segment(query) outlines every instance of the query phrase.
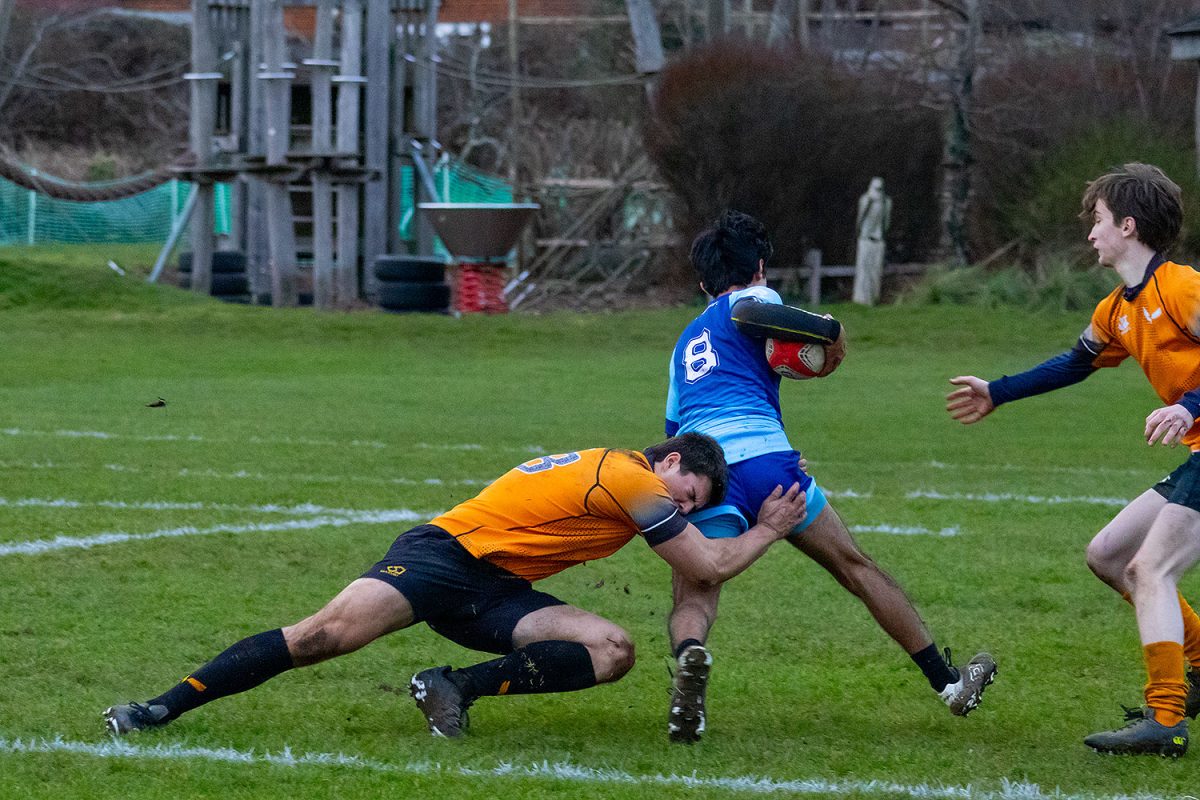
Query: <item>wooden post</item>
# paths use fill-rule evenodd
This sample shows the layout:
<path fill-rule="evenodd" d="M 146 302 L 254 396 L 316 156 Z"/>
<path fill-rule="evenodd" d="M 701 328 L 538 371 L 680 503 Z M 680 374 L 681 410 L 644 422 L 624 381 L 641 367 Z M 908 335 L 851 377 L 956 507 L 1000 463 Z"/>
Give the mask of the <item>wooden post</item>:
<path fill-rule="evenodd" d="M 822 259 L 822 252 L 815 248 L 811 248 L 806 251 L 804 258 L 805 265 L 809 270 L 809 301 L 811 309 L 819 306 L 821 301 Z"/>
<path fill-rule="evenodd" d="M 340 74 L 334 79 L 338 86 L 337 149 L 339 153 L 359 153 L 360 88 L 362 83 L 362 0 L 344 0 L 341 19 L 341 33 Z M 342 308 L 348 307 L 358 299 L 359 215 L 359 183 L 347 183 L 337 186 L 337 263 L 334 280 L 336 302 Z"/>
<path fill-rule="evenodd" d="M 707 0 L 707 38 L 710 40 L 722 37 L 727 33 L 729 14 L 728 4 L 729 0 Z"/>
<path fill-rule="evenodd" d="M 397 221 L 387 219 L 388 197 L 391 190 L 388 170 L 389 104 L 391 98 L 389 48 L 393 37 L 390 29 L 393 19 L 387 0 L 375 0 L 367 4 L 365 60 L 367 82 L 365 94 L 365 166 L 377 174 L 364 186 L 364 200 L 366 212 L 363 216 L 363 284 L 365 294 L 374 297 L 376 289 L 373 267 L 376 258 L 387 250 L 387 227 Z"/>
<path fill-rule="evenodd" d="M 216 70 L 216 50 L 212 35 L 212 27 L 207 0 L 192 0 L 193 19 L 191 49 L 191 71 L 184 76 L 190 83 L 190 103 L 189 146 L 199 171 L 212 165 L 212 142 L 216 112 L 217 83 L 221 76 Z M 210 179 L 199 175 L 196 179 L 197 189 L 197 207 L 192 219 L 191 236 L 193 254 L 192 291 L 207 294 L 211 291 L 212 254 L 214 249 L 213 222 L 214 187 Z"/>
<path fill-rule="evenodd" d="M 332 71 L 337 69 L 338 63 L 332 59 L 333 25 L 333 0 L 318 0 L 315 37 L 312 58 L 305 61 L 312 71 L 312 129 L 311 142 L 313 153 L 328 157 L 332 149 Z M 331 309 L 334 305 L 333 274 L 333 196 L 331 180 L 327 171 L 323 168 L 315 171 L 312 177 L 313 231 L 313 304 L 317 309 Z"/>
<path fill-rule="evenodd" d="M 295 74 L 285 70 L 286 48 L 284 33 L 282 0 L 266 0 L 265 37 L 266 71 L 258 75 L 266 83 L 266 165 L 284 167 L 290 143 L 290 83 Z M 291 198 L 285 173 L 269 178 L 266 188 L 269 259 L 271 278 L 272 304 L 277 307 L 290 307 L 298 304 L 294 226 Z"/>
<path fill-rule="evenodd" d="M 626 0 L 626 7 L 630 20 L 635 50 L 635 68 L 640 75 L 653 75 L 661 71 L 665 63 L 661 32 L 651 0 Z"/>
<path fill-rule="evenodd" d="M 438 0 L 426 0 L 424 27 L 419 57 L 419 67 L 414 74 L 414 115 L 413 126 L 416 137 L 423 147 L 414 157 L 422 159 L 427 171 L 432 171 L 437 155 L 435 146 L 437 131 L 436 108 L 436 97 L 437 89 L 435 63 L 437 56 L 437 40 L 436 31 L 438 11 Z M 415 233 L 417 254 L 432 254 L 435 236 L 429 219 L 414 209 L 413 228 Z M 414 174 L 416 202 L 435 202 L 439 199 L 436 193 L 430 194 L 423 181 L 417 180 Z"/>
<path fill-rule="evenodd" d="M 243 27 L 239 24 L 235 32 L 235 38 L 231 48 L 232 56 L 230 68 L 230 132 L 235 151 L 244 152 L 247 146 L 246 113 L 246 77 L 245 48 L 240 38 Z M 231 202 L 232 206 L 230 238 L 236 249 L 246 252 L 246 209 L 247 195 L 245 183 L 239 175 L 231 183 Z M 242 16 L 242 9 L 238 9 L 234 12 L 236 21 L 240 23 Z"/>
<path fill-rule="evenodd" d="M 264 82 L 257 79 L 266 58 L 264 48 L 266 38 L 265 7 L 261 0 L 252 0 L 249 9 L 249 43 L 245 76 L 248 99 L 247 139 L 245 151 L 248 155 L 266 159 L 265 92 Z M 256 301 L 270 292 L 271 283 L 267 226 L 266 182 L 256 178 L 244 179 L 246 184 L 246 250 L 250 287 Z"/>
<path fill-rule="evenodd" d="M 518 165 L 520 145 L 521 95 L 519 84 L 519 17 L 518 0 L 508 0 L 508 52 L 510 87 L 510 116 L 508 180 L 515 192 L 518 176 Z"/>
<path fill-rule="evenodd" d="M 399 223 L 403 215 L 402 170 L 407 160 L 409 111 L 406 102 L 410 72 L 407 59 L 401 55 L 410 52 L 409 44 L 414 37 L 409 30 L 412 15 L 404 14 L 404 24 L 397 29 L 395 45 L 396 56 L 393 60 L 389 156 L 388 160 L 390 185 L 392 189 L 389 193 L 387 214 L 392 223 L 388 227 L 388 253 L 402 253 L 405 246 L 401 236 Z"/>

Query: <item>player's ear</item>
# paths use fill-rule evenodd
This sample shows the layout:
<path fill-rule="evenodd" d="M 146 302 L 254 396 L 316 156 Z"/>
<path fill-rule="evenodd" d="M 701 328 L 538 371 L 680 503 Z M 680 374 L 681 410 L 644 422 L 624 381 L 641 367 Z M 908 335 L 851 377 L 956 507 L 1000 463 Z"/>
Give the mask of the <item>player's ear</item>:
<path fill-rule="evenodd" d="M 764 276 L 765 268 L 765 259 L 759 259 L 758 266 L 754 279 L 756 281 L 762 280 Z"/>
<path fill-rule="evenodd" d="M 1135 219 L 1131 216 L 1127 216 L 1122 219 L 1120 226 L 1120 229 L 1123 235 L 1136 237 L 1137 233 L 1137 224 Z"/>

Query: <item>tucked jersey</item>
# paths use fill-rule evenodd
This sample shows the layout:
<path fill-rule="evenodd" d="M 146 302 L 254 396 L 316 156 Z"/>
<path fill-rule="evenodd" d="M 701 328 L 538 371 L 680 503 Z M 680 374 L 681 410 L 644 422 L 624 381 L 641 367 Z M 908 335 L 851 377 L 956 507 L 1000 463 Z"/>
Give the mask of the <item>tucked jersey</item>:
<path fill-rule="evenodd" d="M 717 297 L 682 333 L 673 351 L 670 367 L 666 419 L 677 424 L 679 433 L 694 431 L 712 436 L 721 446 L 730 465 L 763 454 L 791 450 L 782 423 L 779 399 L 780 378 L 767 364 L 763 341 L 740 334 L 731 318 L 731 308 L 740 300 L 748 297 L 764 303 L 783 304 L 780 296 L 771 288 L 755 286 Z"/>
<path fill-rule="evenodd" d="M 576 564 L 607 557 L 641 533 L 652 547 L 680 534 L 688 524 L 643 453 L 614 449 L 592 449 L 531 460 L 509 471 L 477 495 L 430 522 L 453 535 L 473 555 L 531 581 L 542 579 Z"/>
<path fill-rule="evenodd" d="M 1081 337 L 1096 354 L 1093 364 L 1097 367 L 1113 367 L 1131 356 L 1138 362 L 1156 393 L 1165 404 L 1178 403 L 1185 393 L 1200 386 L 1200 284 L 1200 273 L 1188 266 L 1166 261 L 1154 268 L 1140 289 L 1134 293 L 1121 286 L 1099 303 L 1092 315 L 1090 326 Z M 1192 450 L 1200 450 L 1200 424 L 1196 424 L 1181 441 Z"/>

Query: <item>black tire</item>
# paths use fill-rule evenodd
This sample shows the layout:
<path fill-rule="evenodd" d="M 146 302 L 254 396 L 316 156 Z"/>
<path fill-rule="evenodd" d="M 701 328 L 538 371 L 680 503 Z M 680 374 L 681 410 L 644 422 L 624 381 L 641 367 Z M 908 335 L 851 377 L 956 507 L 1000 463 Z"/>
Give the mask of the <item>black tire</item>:
<path fill-rule="evenodd" d="M 245 273 L 247 264 L 245 254 L 239 251 L 217 251 L 212 254 L 212 271 L 214 274 Z M 178 272 L 187 273 L 192 272 L 193 252 L 186 251 L 179 254 Z"/>
<path fill-rule="evenodd" d="M 444 311 L 448 309 L 450 298 L 450 287 L 443 283 L 381 282 L 378 287 L 379 305 L 387 310 L 400 311 Z"/>
<path fill-rule="evenodd" d="M 444 283 L 446 262 L 436 257 L 415 256 L 381 255 L 375 259 L 375 277 L 382 281 L 394 281 L 416 283 Z"/>
<path fill-rule="evenodd" d="M 249 283 L 245 274 L 213 273 L 210 295 L 222 297 L 247 294 L 249 290 Z M 183 278 L 180 283 L 181 287 L 186 289 L 191 288 L 191 275 Z"/>

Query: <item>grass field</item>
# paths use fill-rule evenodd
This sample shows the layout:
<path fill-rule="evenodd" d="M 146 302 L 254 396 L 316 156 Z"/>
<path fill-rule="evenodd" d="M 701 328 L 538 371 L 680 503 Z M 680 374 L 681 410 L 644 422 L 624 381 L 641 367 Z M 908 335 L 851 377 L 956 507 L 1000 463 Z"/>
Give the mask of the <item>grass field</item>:
<path fill-rule="evenodd" d="M 1197 752 L 1179 760 L 1099 758 L 1079 743 L 1085 734 L 1120 722 L 1119 702 L 1139 703 L 1142 674 L 1133 614 L 1083 564 L 1084 544 L 1121 506 L 1183 460 L 1184 452 L 1146 448 L 1140 430 L 1156 400 L 1135 366 L 1105 371 L 1081 386 L 1009 407 L 972 429 L 953 425 L 942 408 L 948 376 L 1014 372 L 1070 345 L 1084 318 L 951 308 L 830 308 L 848 325 L 851 355 L 830 379 L 784 385 L 785 422 L 861 543 L 904 584 L 939 639 L 961 661 L 985 647 L 998 658 L 1001 674 L 979 710 L 964 721 L 940 705 L 910 661 L 827 575 L 783 544 L 728 587 L 712 642 L 715 655 L 708 736 L 694 748 L 666 742 L 668 570 L 636 540 L 612 558 L 568 570 L 539 586 L 625 626 L 638 645 L 639 664 L 619 683 L 569 695 L 483 699 L 474 708 L 467 741 L 431 740 L 404 687 L 414 670 L 479 659 L 421 627 L 393 635 L 349 657 L 284 675 L 251 692 L 201 708 L 166 728 L 115 742 L 102 731 L 99 714 L 108 704 L 153 696 L 238 638 L 305 617 L 381 556 L 397 533 L 473 494 L 481 484 L 533 455 L 603 445 L 642 446 L 660 439 L 667 351 L 694 308 L 608 315 L 466 318 L 315 313 L 228 306 L 106 274 L 87 252 L 59 262 L 16 252 L 0 267 L 0 643 L 0 797 L 618 797 L 746 796 L 1012 798 L 1200 795 Z M 93 269 L 80 298 L 47 278 L 82 266 Z"/>

